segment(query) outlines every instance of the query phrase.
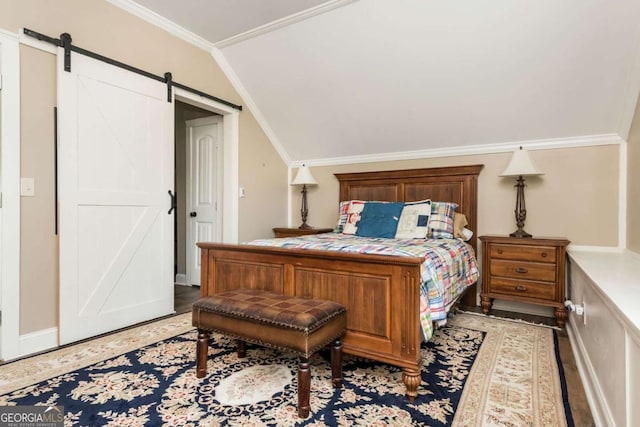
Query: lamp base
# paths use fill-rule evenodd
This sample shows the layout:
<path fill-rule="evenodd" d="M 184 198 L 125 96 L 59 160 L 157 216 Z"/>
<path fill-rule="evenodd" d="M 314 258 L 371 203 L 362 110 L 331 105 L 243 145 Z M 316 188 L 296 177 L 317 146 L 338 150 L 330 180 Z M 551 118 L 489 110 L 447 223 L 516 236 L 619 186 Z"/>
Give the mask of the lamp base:
<path fill-rule="evenodd" d="M 519 229 L 509 234 L 510 237 L 521 238 L 530 238 L 533 236 L 522 229 Z"/>
<path fill-rule="evenodd" d="M 299 229 L 312 229 L 313 227 L 309 225 L 305 223 L 301 224 L 298 228 Z"/>

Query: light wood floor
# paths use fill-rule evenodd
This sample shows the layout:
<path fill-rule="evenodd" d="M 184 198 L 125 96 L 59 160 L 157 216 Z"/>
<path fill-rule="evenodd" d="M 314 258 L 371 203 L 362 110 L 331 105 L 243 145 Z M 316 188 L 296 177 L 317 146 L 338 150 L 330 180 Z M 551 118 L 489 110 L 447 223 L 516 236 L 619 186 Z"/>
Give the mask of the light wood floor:
<path fill-rule="evenodd" d="M 578 372 L 570 342 L 565 330 L 558 331 L 558 342 L 560 355 L 566 379 L 569 403 L 574 421 L 576 426 L 585 427 L 595 426 L 584 390 L 582 382 Z M 183 313 L 191 311 L 191 304 L 199 298 L 199 287 L 175 285 L 175 309 L 176 313 Z M 514 313 L 503 311 L 494 310 L 490 313 L 499 317 L 512 318 L 516 318 L 536 323 L 540 323 L 550 325 L 555 325 L 555 318 L 528 315 L 519 313 Z M 480 312 L 480 307 L 470 308 L 466 307 L 467 310 Z"/>

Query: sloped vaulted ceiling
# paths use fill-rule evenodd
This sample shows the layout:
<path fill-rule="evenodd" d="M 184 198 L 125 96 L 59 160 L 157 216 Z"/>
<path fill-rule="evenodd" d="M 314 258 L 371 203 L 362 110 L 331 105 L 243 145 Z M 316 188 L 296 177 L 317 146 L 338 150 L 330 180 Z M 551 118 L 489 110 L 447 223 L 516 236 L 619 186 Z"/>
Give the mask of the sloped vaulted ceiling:
<path fill-rule="evenodd" d="M 397 153 L 526 142 L 533 145 L 559 139 L 626 139 L 640 83 L 640 2 L 636 0 L 540 0 L 447 1 L 425 0 L 359 0 L 292 24 L 220 48 L 220 52 L 257 109 L 274 142 L 291 162 L 350 157 L 382 156 Z"/>

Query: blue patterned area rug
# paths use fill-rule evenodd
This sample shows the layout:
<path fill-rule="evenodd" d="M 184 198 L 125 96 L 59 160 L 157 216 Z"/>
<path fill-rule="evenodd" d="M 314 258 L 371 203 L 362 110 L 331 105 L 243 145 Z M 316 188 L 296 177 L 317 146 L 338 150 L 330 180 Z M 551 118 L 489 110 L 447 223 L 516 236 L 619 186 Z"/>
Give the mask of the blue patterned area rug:
<path fill-rule="evenodd" d="M 311 360 L 311 416 L 303 421 L 297 417 L 297 357 L 256 346 L 248 346 L 247 358 L 237 358 L 234 340 L 213 333 L 210 345 L 207 377 L 200 379 L 195 378 L 196 332 L 190 328 L 190 313 L 42 355 L 0 366 L 0 405 L 62 405 L 65 412 L 65 426 L 230 426 L 297 425 L 320 426 L 349 425 L 374 426 L 378 425 L 463 426 L 497 425 L 530 426 L 572 425 L 570 412 L 565 411 L 566 393 L 553 330 L 528 325 L 504 322 L 481 316 L 457 315 L 422 348 L 423 364 L 422 383 L 414 403 L 405 400 L 401 369 L 392 366 L 346 355 L 343 368 L 344 384 L 342 389 L 332 388 L 329 355 L 317 354 Z"/>

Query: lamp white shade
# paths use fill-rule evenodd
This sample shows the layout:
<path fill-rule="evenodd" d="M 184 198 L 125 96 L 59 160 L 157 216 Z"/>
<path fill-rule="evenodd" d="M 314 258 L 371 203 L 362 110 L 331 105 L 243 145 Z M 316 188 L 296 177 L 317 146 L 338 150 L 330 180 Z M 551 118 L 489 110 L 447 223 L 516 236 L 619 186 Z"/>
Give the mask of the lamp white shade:
<path fill-rule="evenodd" d="M 529 156 L 528 151 L 520 147 L 520 149 L 513 152 L 513 155 L 510 162 L 500 176 L 502 177 L 517 176 L 524 176 L 541 175 L 545 173 L 541 171 L 534 165 Z"/>
<path fill-rule="evenodd" d="M 296 176 L 291 184 L 294 185 L 316 185 L 317 183 L 311 172 L 309 167 L 303 164 L 298 170 Z"/>

